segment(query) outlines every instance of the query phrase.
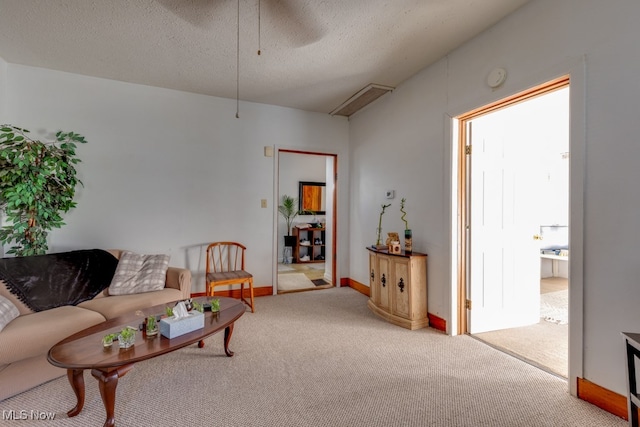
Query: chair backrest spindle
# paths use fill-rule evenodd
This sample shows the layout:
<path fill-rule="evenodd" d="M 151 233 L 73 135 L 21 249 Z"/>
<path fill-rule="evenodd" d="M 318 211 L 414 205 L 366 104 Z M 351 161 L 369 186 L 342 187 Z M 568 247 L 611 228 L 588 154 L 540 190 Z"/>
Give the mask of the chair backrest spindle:
<path fill-rule="evenodd" d="M 218 242 L 208 245 L 206 253 L 206 273 L 213 272 L 225 272 L 243 270 L 245 265 L 244 254 L 246 247 L 236 242 Z"/>

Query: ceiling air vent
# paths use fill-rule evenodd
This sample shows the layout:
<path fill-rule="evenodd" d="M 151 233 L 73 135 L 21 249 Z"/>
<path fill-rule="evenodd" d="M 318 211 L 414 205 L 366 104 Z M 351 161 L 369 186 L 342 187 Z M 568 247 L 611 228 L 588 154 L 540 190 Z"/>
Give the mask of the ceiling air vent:
<path fill-rule="evenodd" d="M 330 113 L 332 116 L 336 115 L 349 117 L 350 116 L 388 92 L 392 91 L 394 88 L 392 87 L 374 84 L 370 84 L 362 89 Z"/>

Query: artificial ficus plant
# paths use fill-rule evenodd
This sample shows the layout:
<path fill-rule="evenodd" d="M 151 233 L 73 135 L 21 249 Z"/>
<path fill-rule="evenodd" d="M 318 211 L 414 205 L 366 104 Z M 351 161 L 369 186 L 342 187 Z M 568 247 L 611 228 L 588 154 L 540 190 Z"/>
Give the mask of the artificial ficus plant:
<path fill-rule="evenodd" d="M 0 242 L 6 244 L 15 243 L 7 253 L 22 256 L 45 254 L 48 248 L 47 239 L 48 232 L 64 225 L 61 215 L 76 206 L 74 199 L 76 186 L 83 183 L 76 177 L 75 165 L 80 161 L 76 156 L 76 143 L 86 143 L 85 137 L 73 132 L 57 132 L 54 141 L 44 142 L 30 138 L 28 130 L 9 125 L 1 125 L 0 130 L 0 209 L 4 214 L 6 225 L 0 229 Z"/>

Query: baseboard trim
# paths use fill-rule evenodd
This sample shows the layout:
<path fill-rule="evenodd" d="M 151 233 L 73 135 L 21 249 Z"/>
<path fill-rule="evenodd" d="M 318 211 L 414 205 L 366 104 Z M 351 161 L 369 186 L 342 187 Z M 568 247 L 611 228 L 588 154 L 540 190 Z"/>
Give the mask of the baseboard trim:
<path fill-rule="evenodd" d="M 446 333 L 446 320 L 439 317 L 433 314 L 429 313 L 427 313 L 427 314 L 429 321 L 429 326 L 432 328 L 440 331 Z"/>
<path fill-rule="evenodd" d="M 273 286 L 268 286 L 266 287 L 254 287 L 254 297 L 269 296 L 273 295 Z M 230 297 L 235 298 L 240 298 L 240 289 L 235 289 L 226 291 L 216 290 L 214 296 Z M 195 297 L 206 296 L 206 292 L 201 292 L 197 293 L 191 293 L 191 297 Z M 249 292 L 247 288 L 245 288 L 244 293 L 245 299 L 249 297 Z"/>
<path fill-rule="evenodd" d="M 623 419 L 628 420 L 627 403 L 626 397 L 598 385 L 582 378 L 577 378 L 577 393 L 579 398 L 588 402 Z"/>
<path fill-rule="evenodd" d="M 369 286 L 367 286 L 359 282 L 349 278 L 342 278 L 340 282 L 342 286 L 346 286 L 350 287 L 359 292 L 367 296 L 368 298 L 370 295 L 370 290 Z"/>

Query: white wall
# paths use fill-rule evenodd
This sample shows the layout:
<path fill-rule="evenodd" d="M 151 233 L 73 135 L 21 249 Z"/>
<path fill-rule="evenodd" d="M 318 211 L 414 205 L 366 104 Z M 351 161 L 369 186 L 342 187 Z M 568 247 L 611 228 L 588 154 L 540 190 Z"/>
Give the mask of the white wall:
<path fill-rule="evenodd" d="M 583 286 L 583 309 L 584 320 L 570 325 L 571 343 L 580 343 L 583 364 L 578 369 L 579 376 L 621 394 L 625 393 L 624 354 L 620 332 L 640 329 L 640 250 L 638 244 L 640 240 L 640 179 L 637 113 L 640 109 L 640 46 L 637 42 L 640 3 L 635 0 L 618 0 L 612 4 L 596 0 L 534 0 L 484 33 L 404 83 L 393 92 L 352 117 L 350 123 L 351 224 L 350 235 L 350 277 L 362 283 L 368 283 L 366 246 L 373 242 L 384 189 L 395 189 L 397 196 L 383 221 L 384 231 L 402 230 L 398 211 L 400 197 L 405 196 L 415 249 L 429 253 L 429 311 L 451 322 L 450 227 L 451 145 L 448 115 L 457 115 L 569 72 L 572 66 L 586 58 L 586 86 L 573 86 L 571 90 L 586 91 L 586 106 L 575 105 L 577 97 L 572 97 L 573 111 L 586 111 L 586 117 L 572 117 L 573 123 L 587 123 L 583 129 L 572 127 L 573 137 L 582 132 L 586 153 L 574 153 L 585 158 L 585 176 L 584 210 L 572 195 L 572 227 L 584 220 L 584 270 L 571 272 Z M 503 87 L 492 91 L 485 83 L 486 76 L 493 67 L 505 67 L 509 75 Z M 582 171 L 572 171 L 574 182 L 580 181 Z"/>
<path fill-rule="evenodd" d="M 264 146 L 279 144 L 311 150 L 327 147 L 347 159 L 348 121 L 327 115 L 258 104 L 240 102 L 240 119 L 235 119 L 235 101 L 89 77 L 24 66 L 9 64 L 7 71 L 7 109 L 1 120 L 30 129 L 34 135 L 60 130 L 75 131 L 85 136 L 89 143 L 78 148 L 80 178 L 85 184 L 77 193 L 77 208 L 67 214 L 65 227 L 50 234 L 50 252 L 84 248 L 123 248 L 142 253 L 169 253 L 172 265 L 188 267 L 194 275 L 194 292 L 204 292 L 203 244 L 218 240 L 234 240 L 248 245 L 247 267 L 254 274 L 256 286 L 271 286 L 275 258 L 272 249 L 276 209 L 274 190 L 274 157 L 264 157 Z M 259 201 L 264 198 L 269 200 L 268 208 L 261 210 Z M 346 207 L 337 215 L 346 217 Z"/>
<path fill-rule="evenodd" d="M 6 101 L 6 90 L 7 70 L 7 66 L 8 66 L 7 62 L 0 58 L 0 117 L 5 117 Z"/>

